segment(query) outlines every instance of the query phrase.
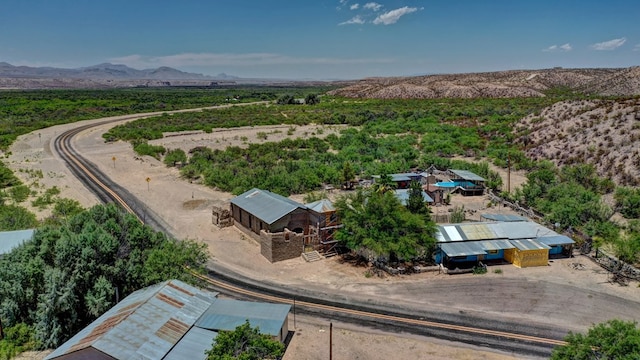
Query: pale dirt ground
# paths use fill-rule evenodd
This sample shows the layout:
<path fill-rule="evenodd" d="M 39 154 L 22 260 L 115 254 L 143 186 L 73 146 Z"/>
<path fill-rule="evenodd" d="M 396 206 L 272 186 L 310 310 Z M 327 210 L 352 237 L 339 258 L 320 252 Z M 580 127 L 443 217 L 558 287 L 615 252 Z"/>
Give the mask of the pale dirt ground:
<path fill-rule="evenodd" d="M 205 242 L 212 257 L 212 266 L 223 265 L 259 281 L 274 282 L 301 289 L 330 292 L 344 297 L 377 303 L 398 303 L 404 306 L 449 312 L 463 311 L 480 316 L 498 317 L 539 324 L 562 324 L 577 331 L 584 330 L 594 323 L 615 317 L 640 321 L 640 293 L 637 282 L 625 287 L 609 283 L 609 274 L 583 256 L 553 261 L 546 267 L 519 269 L 510 265 L 493 266 L 485 276 L 467 274 L 452 276 L 435 273 L 390 277 L 364 276 L 367 269 L 343 263 L 336 257 L 308 264 L 299 258 L 271 264 L 261 255 L 258 243 L 235 228 L 219 229 L 211 224 L 211 203 L 232 199 L 231 195 L 180 179 L 178 170 L 168 168 L 153 158 L 136 156 L 127 142 L 104 144 L 101 135 L 108 127 L 103 125 L 77 136 L 76 147 L 113 180 L 127 189 L 168 222 L 177 239 L 187 238 Z M 516 359 L 523 357 L 436 339 L 383 332 L 347 324 L 334 323 L 334 355 L 339 359 L 405 358 L 410 359 Z M 60 196 L 76 199 L 85 207 L 97 204 L 97 199 L 76 180 L 52 150 L 52 139 L 65 130 L 80 124 L 53 127 L 22 136 L 12 146 L 11 153 L 4 161 L 27 183 L 37 182 L 43 189 L 57 186 L 62 192 Z M 289 126 L 246 128 L 185 136 L 174 136 L 153 142 L 172 148 L 180 147 L 186 150 L 198 145 L 221 147 L 232 145 L 242 146 L 246 141 L 257 141 L 257 131 L 267 132 L 269 142 L 286 135 Z M 298 319 L 295 328 L 290 316 L 289 327 L 296 332 L 284 359 L 327 359 L 328 320 L 306 317 Z M 453 197 L 454 204 L 464 204 L 466 209 L 480 210 L 489 202 L 485 197 Z M 294 137 L 319 134 L 317 126 L 295 128 Z M 512 189 L 524 180 L 523 174 L 512 173 Z M 38 179 L 29 174 L 31 170 L 41 170 L 45 177 Z M 337 129 L 323 127 L 323 136 Z M 505 208 L 491 208 L 492 212 L 506 212 Z M 39 217 L 46 217 L 49 211 L 39 211 Z M 499 268 L 503 273 L 494 273 Z"/>

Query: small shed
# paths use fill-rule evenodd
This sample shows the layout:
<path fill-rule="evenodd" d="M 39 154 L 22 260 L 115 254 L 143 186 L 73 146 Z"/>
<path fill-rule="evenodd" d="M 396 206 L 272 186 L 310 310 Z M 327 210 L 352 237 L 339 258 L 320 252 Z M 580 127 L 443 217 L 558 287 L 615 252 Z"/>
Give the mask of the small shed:
<path fill-rule="evenodd" d="M 513 249 L 505 250 L 504 254 L 505 260 L 520 268 L 539 266 L 547 266 L 548 264 L 549 251 L 550 247 L 533 239 L 520 239 L 518 240 L 510 240 L 510 242 L 514 247 Z"/>
<path fill-rule="evenodd" d="M 235 223 L 240 224 L 254 233 L 259 235 L 262 229 L 271 233 L 282 232 L 286 228 L 298 233 L 303 233 L 306 229 L 308 225 L 308 209 L 302 204 L 278 194 L 273 193 L 269 191 L 254 188 L 231 200 L 232 215 Z"/>

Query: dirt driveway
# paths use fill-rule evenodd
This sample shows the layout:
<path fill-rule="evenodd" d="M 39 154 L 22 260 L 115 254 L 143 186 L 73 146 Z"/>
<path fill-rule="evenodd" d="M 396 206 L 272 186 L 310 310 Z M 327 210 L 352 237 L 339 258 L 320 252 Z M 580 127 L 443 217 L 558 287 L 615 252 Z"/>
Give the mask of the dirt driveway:
<path fill-rule="evenodd" d="M 608 274 L 585 257 L 578 257 L 553 261 L 546 267 L 519 269 L 510 265 L 494 267 L 485 275 L 463 275 L 451 276 L 435 273 L 390 277 L 365 276 L 366 269 L 343 263 L 336 257 L 306 264 L 301 258 L 270 264 L 260 253 L 257 242 L 234 228 L 219 229 L 211 224 L 211 204 L 231 199 L 232 195 L 182 180 L 177 170 L 168 168 L 153 158 L 136 156 L 127 142 L 104 144 L 101 135 L 108 127 L 102 126 L 81 134 L 77 139 L 77 147 L 106 174 L 147 204 L 149 211 L 155 212 L 167 220 L 178 238 L 189 238 L 207 243 L 213 261 L 256 279 L 310 290 L 328 292 L 365 300 L 393 303 L 445 312 L 465 312 L 484 317 L 545 324 L 559 324 L 581 332 L 593 323 L 613 318 L 640 320 L 640 290 L 637 283 L 622 287 L 608 282 Z M 337 323 L 334 327 L 334 353 L 337 359 L 409 358 L 414 359 L 514 359 L 523 357 L 438 340 L 401 334 L 393 334 Z M 97 199 L 83 187 L 53 153 L 51 147 L 53 137 L 76 124 L 53 127 L 22 136 L 14 144 L 5 162 L 28 184 L 35 182 L 43 189 L 57 186 L 61 191 L 61 196 L 75 199 L 87 207 L 98 203 Z M 183 136 L 175 136 L 154 142 L 172 148 L 180 147 L 186 150 L 198 145 L 225 146 L 257 140 L 257 132 L 267 132 L 269 142 L 287 134 L 289 126 L 263 128 L 258 127 Z M 295 328 L 290 317 L 290 328 L 297 332 L 284 359 L 327 359 L 328 319 L 306 318 L 297 319 Z M 325 136 L 338 128 L 311 126 L 295 128 L 293 137 L 301 137 L 322 132 Z M 478 198 L 472 208 L 479 211 L 488 203 L 487 199 Z M 37 212 L 40 217 L 48 216 L 47 210 Z M 36 170 L 42 171 L 43 177 L 33 176 Z M 472 206 L 465 197 L 467 208 Z"/>

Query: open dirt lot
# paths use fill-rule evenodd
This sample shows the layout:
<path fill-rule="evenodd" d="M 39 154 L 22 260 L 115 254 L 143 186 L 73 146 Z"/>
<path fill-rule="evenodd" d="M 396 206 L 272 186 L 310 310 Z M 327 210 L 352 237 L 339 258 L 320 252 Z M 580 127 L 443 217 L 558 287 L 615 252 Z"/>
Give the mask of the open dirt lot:
<path fill-rule="evenodd" d="M 144 202 L 150 210 L 162 216 L 171 226 L 176 237 L 195 239 L 206 243 L 212 256 L 212 263 L 220 264 L 260 281 L 278 283 L 302 289 L 329 292 L 346 298 L 454 313 L 463 312 L 489 318 L 504 318 L 527 323 L 560 324 L 571 330 L 582 331 L 594 323 L 613 318 L 640 320 L 640 290 L 636 282 L 624 287 L 610 283 L 608 274 L 584 256 L 551 261 L 547 267 L 519 269 L 510 265 L 493 266 L 485 276 L 468 274 L 453 276 L 435 273 L 391 277 L 365 276 L 366 268 L 352 266 L 335 257 L 308 264 L 300 258 L 271 264 L 260 255 L 258 242 L 234 228 L 219 229 L 211 224 L 211 205 L 216 202 L 230 200 L 232 195 L 182 180 L 177 170 L 168 168 L 153 158 L 136 156 L 127 142 L 105 144 L 101 136 L 107 125 L 82 133 L 77 139 L 77 147 L 106 174 Z M 402 358 L 417 359 L 514 359 L 523 357 L 465 345 L 403 334 L 393 334 L 346 324 L 334 323 L 334 355 L 340 359 Z M 85 207 L 97 204 L 98 200 L 78 182 L 52 151 L 52 138 L 76 124 L 49 128 L 20 137 L 12 147 L 10 156 L 4 161 L 28 184 L 37 182 L 42 189 L 57 186 L 61 191 L 61 196 L 76 199 Z M 241 146 L 248 141 L 257 141 L 257 131 L 268 133 L 268 142 L 286 136 L 289 126 L 273 126 L 266 128 L 248 128 L 170 137 L 153 142 L 171 148 L 189 149 L 199 145 L 218 147 L 233 145 Z M 328 320 L 300 316 L 294 325 L 291 317 L 288 326 L 296 332 L 284 359 L 325 359 L 328 355 Z M 463 203 L 466 209 L 473 210 L 469 217 L 478 216 L 489 201 L 485 198 L 454 198 L 454 204 Z M 294 131 L 293 137 L 309 136 L 321 132 L 326 135 L 338 128 L 300 127 Z M 517 177 L 524 174 L 512 174 L 512 189 L 518 182 Z M 43 178 L 35 177 L 33 170 L 42 170 Z M 48 215 L 47 210 L 37 212 L 41 218 Z M 492 208 L 493 212 L 502 212 L 507 210 Z"/>

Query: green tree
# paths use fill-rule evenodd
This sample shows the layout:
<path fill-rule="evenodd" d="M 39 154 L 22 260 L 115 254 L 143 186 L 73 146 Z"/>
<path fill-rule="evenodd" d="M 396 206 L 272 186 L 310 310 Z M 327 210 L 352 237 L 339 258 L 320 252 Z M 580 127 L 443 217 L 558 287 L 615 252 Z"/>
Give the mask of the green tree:
<path fill-rule="evenodd" d="M 28 186 L 22 185 L 18 185 L 8 189 L 8 192 L 12 200 L 16 203 L 20 203 L 25 201 L 29 196 L 31 192 L 31 191 Z"/>
<path fill-rule="evenodd" d="M 29 229 L 38 226 L 38 222 L 35 215 L 23 207 L 15 205 L 2 205 L 0 208 L 0 230 L 3 231 Z"/>
<path fill-rule="evenodd" d="M 631 360 L 640 358 L 640 330 L 636 322 L 624 321 L 615 319 L 592 326 L 588 331 L 586 335 L 579 333 L 569 333 L 565 339 L 567 345 L 556 347 L 553 351 L 551 358 L 553 360 L 590 360 L 594 359 L 611 360 Z"/>
<path fill-rule="evenodd" d="M 373 186 L 376 191 L 380 193 L 385 193 L 393 190 L 396 188 L 396 184 L 393 181 L 391 175 L 387 174 L 381 174 L 374 182 L 374 186 Z"/>
<path fill-rule="evenodd" d="M 184 270 L 187 265 L 192 271 L 201 271 L 208 257 L 202 245 L 189 240 L 179 242 L 142 224 L 132 215 L 123 213 L 119 208 L 112 204 L 104 206 L 97 206 L 67 218 L 65 222 L 53 222 L 38 229 L 31 240 L 0 258 L 0 314 L 4 325 L 10 327 L 22 322 L 33 326 L 34 338 L 40 347 L 56 347 L 113 305 L 116 291 L 123 297 L 135 290 L 165 280 L 176 278 L 192 283 L 194 279 Z"/>
<path fill-rule="evenodd" d="M 277 359 L 284 354 L 284 345 L 280 342 L 271 338 L 271 336 L 265 334 L 261 334 L 258 327 L 251 327 L 249 320 L 232 331 L 220 331 L 214 341 L 212 348 L 206 352 L 207 360 L 250 360 Z"/>
<path fill-rule="evenodd" d="M 631 219 L 636 218 L 640 218 L 640 189 L 636 189 L 628 187 L 620 187 L 615 190 L 614 196 L 615 202 L 616 207 L 622 215 L 626 218 Z"/>
<path fill-rule="evenodd" d="M 277 104 L 282 105 L 295 104 L 296 102 L 295 98 L 293 95 L 289 94 L 283 94 L 285 95 L 281 95 L 277 100 Z"/>
<path fill-rule="evenodd" d="M 185 165 L 187 161 L 187 157 L 185 152 L 181 149 L 171 149 L 173 150 L 168 150 L 164 158 L 164 164 L 171 167 L 175 167 L 177 163 L 181 163 L 181 165 Z"/>
<path fill-rule="evenodd" d="M 320 97 L 317 95 L 319 94 L 308 94 L 305 98 L 305 104 L 308 105 L 314 105 L 320 103 Z"/>
<path fill-rule="evenodd" d="M 429 210 L 424 199 L 422 186 L 420 182 L 416 181 L 412 181 L 410 184 L 409 195 L 406 204 L 407 209 L 414 214 L 429 215 Z"/>
<path fill-rule="evenodd" d="M 336 238 L 352 250 L 370 252 L 379 257 L 390 259 L 410 260 L 416 257 L 426 255 L 432 250 L 435 243 L 435 225 L 420 215 L 411 213 L 402 205 L 393 192 L 387 192 L 369 191 L 360 189 L 355 193 L 339 198 L 335 204 L 344 226 L 336 233 Z"/>
<path fill-rule="evenodd" d="M 343 164 L 342 169 L 341 180 L 343 184 L 345 189 L 352 189 L 352 181 L 355 180 L 356 173 L 353 167 L 349 161 L 348 161 Z"/>

